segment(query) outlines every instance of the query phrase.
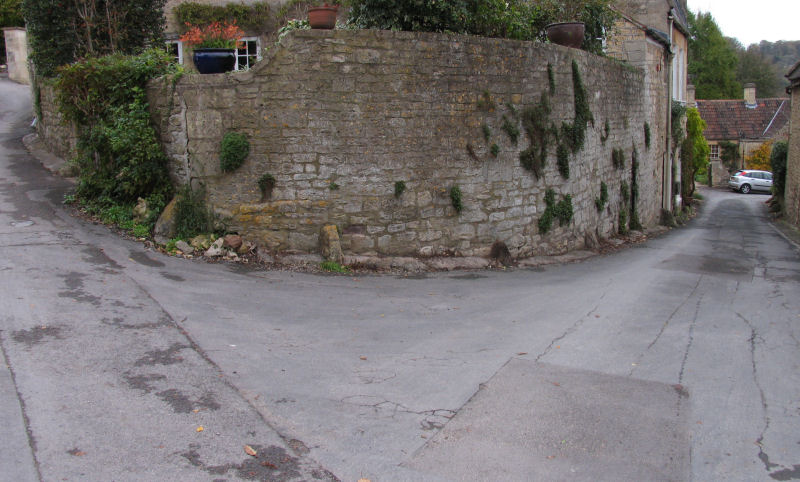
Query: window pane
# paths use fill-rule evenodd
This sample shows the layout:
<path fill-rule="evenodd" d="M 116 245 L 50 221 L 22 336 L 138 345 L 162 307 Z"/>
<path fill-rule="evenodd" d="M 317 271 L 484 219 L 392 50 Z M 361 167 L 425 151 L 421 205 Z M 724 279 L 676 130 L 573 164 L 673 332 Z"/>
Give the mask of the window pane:
<path fill-rule="evenodd" d="M 258 49 L 258 42 L 256 38 L 241 38 L 241 48 L 237 49 L 236 70 L 242 70 L 251 67 L 257 61 Z"/>

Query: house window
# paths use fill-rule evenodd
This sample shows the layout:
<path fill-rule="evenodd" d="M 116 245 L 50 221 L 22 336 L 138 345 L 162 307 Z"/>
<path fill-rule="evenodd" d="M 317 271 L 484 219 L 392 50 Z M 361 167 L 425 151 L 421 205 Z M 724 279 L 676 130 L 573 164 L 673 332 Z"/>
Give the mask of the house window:
<path fill-rule="evenodd" d="M 710 148 L 710 159 L 713 160 L 719 160 L 720 158 L 720 146 L 715 144 L 709 146 Z"/>
<path fill-rule="evenodd" d="M 239 40 L 242 44 L 242 48 L 237 49 L 235 70 L 244 70 L 252 67 L 255 62 L 260 59 L 260 51 L 258 37 L 246 37 Z"/>
<path fill-rule="evenodd" d="M 183 43 L 180 41 L 165 41 L 167 51 L 172 57 L 174 61 L 178 64 L 183 65 Z"/>

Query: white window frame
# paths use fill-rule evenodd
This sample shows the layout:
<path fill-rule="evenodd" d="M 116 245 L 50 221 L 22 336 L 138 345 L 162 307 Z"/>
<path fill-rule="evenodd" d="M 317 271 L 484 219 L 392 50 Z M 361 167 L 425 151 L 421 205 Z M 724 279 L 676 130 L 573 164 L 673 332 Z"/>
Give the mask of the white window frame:
<path fill-rule="evenodd" d="M 709 146 L 710 150 L 709 152 L 709 156 L 711 160 L 720 160 L 720 146 L 717 144 L 713 144 Z"/>
<path fill-rule="evenodd" d="M 261 49 L 259 37 L 243 37 L 238 40 L 241 42 L 245 42 L 245 54 L 240 53 L 241 49 L 236 49 L 236 60 L 234 70 L 243 70 L 252 66 L 247 63 L 247 59 L 252 56 L 255 55 L 257 61 L 261 60 Z M 253 54 L 246 49 L 249 47 L 246 42 L 255 42 L 255 51 Z M 244 65 L 240 65 L 240 58 L 243 58 L 245 62 Z"/>
<path fill-rule="evenodd" d="M 169 47 L 173 45 L 177 45 L 177 49 L 178 53 L 177 58 L 178 64 L 183 65 L 184 63 L 184 55 L 183 42 L 179 40 L 165 40 L 165 44 Z M 171 50 L 167 51 L 172 54 Z"/>

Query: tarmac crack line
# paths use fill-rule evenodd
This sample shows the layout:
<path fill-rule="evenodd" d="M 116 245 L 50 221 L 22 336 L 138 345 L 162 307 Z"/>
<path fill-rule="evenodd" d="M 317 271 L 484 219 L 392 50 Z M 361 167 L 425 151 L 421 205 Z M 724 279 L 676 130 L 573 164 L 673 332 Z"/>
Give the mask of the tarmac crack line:
<path fill-rule="evenodd" d="M 703 278 L 702 274 L 698 279 L 697 282 L 685 299 L 675 308 L 662 325 L 659 331 L 652 341 L 648 345 L 643 352 L 638 355 L 628 374 L 629 377 L 631 377 L 640 364 L 645 355 L 659 340 L 673 319 L 676 315 L 696 293 Z"/>
<path fill-rule="evenodd" d="M 755 443 L 759 448 L 758 458 L 764 463 L 765 468 L 768 472 L 777 467 L 782 467 L 778 464 L 771 462 L 768 454 L 764 451 L 763 440 L 770 426 L 771 422 L 768 412 L 768 405 L 765 394 L 758 377 L 758 370 L 755 355 L 757 342 L 760 338 L 763 343 L 763 339 L 759 336 L 756 329 L 750 320 L 745 317 L 738 312 L 734 313 L 747 325 L 751 333 L 748 341 L 749 341 L 753 380 L 759 392 L 761 406 L 763 413 L 764 425 Z"/>
<path fill-rule="evenodd" d="M 31 425 L 24 399 L 23 399 L 18 386 L 15 372 L 12 366 L 6 350 L 4 347 L 3 330 L 0 330 L 0 352 L 2 352 L 2 359 L 9 373 L 14 387 L 16 398 L 20 406 L 20 409 L 24 424 L 33 463 L 36 474 L 39 481 L 43 480 L 39 461 L 37 455 L 37 444 L 32 432 Z"/>
<path fill-rule="evenodd" d="M 678 377 L 678 382 L 675 388 L 683 389 L 683 379 L 688 358 L 690 352 L 694 341 L 694 329 L 696 325 L 700 309 L 705 293 L 702 293 L 696 303 L 694 314 L 689 325 L 688 338 L 681 365 Z M 683 397 L 679 395 L 677 402 L 676 413 L 679 417 L 681 413 Z"/>
<path fill-rule="evenodd" d="M 539 361 L 551 351 L 555 344 L 573 333 L 588 319 L 599 309 L 600 303 L 598 302 L 590 311 L 576 321 L 559 336 L 553 339 L 543 352 L 536 357 L 534 361 L 538 363 Z M 599 300 L 600 302 L 605 297 L 606 293 L 604 291 Z"/>

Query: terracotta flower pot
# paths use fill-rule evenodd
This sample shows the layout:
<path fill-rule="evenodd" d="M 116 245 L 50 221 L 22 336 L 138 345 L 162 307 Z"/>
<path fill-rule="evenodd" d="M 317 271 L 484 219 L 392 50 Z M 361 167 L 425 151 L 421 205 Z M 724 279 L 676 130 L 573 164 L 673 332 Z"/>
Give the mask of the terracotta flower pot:
<path fill-rule="evenodd" d="M 201 48 L 193 50 L 193 61 L 199 73 L 206 74 L 222 73 L 232 71 L 235 65 L 235 49 L 205 48 Z"/>
<path fill-rule="evenodd" d="M 546 32 L 549 40 L 554 43 L 564 46 L 574 48 L 580 48 L 584 40 L 585 24 L 581 22 L 563 22 L 551 24 L 546 27 Z"/>
<path fill-rule="evenodd" d="M 309 24 L 312 29 L 334 29 L 336 24 L 336 20 L 338 8 L 337 6 L 323 6 L 321 7 L 310 7 L 308 10 L 308 18 Z"/>

